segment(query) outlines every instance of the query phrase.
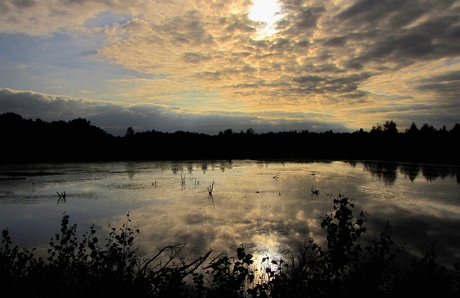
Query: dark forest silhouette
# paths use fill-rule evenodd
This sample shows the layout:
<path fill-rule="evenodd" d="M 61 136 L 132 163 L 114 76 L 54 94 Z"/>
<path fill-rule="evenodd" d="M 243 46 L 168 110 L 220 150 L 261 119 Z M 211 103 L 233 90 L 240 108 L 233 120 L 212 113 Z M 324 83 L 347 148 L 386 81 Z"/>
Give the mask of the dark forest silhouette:
<path fill-rule="evenodd" d="M 322 132 L 296 131 L 257 133 L 251 128 L 238 132 L 228 129 L 216 135 L 209 135 L 195 132 L 177 131 L 172 134 L 153 130 L 149 131 L 135 132 L 132 127 L 128 127 L 124 136 L 114 136 L 91 124 L 88 120 L 80 118 L 69 121 L 57 121 L 47 122 L 40 119 L 26 119 L 15 113 L 5 113 L 0 115 L 0 122 L 2 149 L 0 163 L 69 162 L 127 160 L 147 160 L 250 159 L 286 159 L 365 160 L 388 161 L 459 165 L 459 154 L 457 142 L 460 138 L 460 124 L 456 123 L 449 131 L 445 126 L 439 130 L 425 122 L 419 129 L 415 123 L 404 132 L 399 132 L 395 121 L 387 121 L 382 125 L 378 123 L 368 131 L 360 130 L 350 133 L 339 133 L 331 131 Z"/>

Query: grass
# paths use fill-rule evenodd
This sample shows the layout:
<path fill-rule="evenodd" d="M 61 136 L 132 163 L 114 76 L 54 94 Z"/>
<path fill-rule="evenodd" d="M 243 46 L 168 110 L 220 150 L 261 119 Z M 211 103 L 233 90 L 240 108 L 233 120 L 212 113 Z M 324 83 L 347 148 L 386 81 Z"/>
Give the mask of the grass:
<path fill-rule="evenodd" d="M 353 213 L 354 205 L 350 199 L 344 196 L 339 196 L 333 200 L 332 212 L 322 217 L 321 226 L 325 232 L 328 247 L 322 247 L 313 239 L 306 239 L 294 253 L 284 259 L 274 260 L 267 256 L 258 261 L 241 245 L 234 256 L 220 254 L 211 258 L 212 250 L 204 252 L 202 256 L 187 263 L 180 253 L 186 244 L 178 244 L 160 248 L 151 256 L 144 255 L 135 244 L 135 235 L 141 232 L 135 226 L 131 228 L 131 220 L 128 213 L 126 221 L 121 228 L 111 227 L 108 236 L 101 242 L 93 225 L 80 239 L 76 236 L 77 224 L 71 224 L 69 215 L 63 215 L 60 228 L 51 239 L 46 257 L 37 257 L 34 249 L 13 245 L 8 229 L 3 230 L 0 251 L 0 284 L 2 291 L 20 297 L 47 297 L 58 295 L 65 297 L 81 297 L 91 295 L 134 297 L 356 297 L 406 297 L 434 293 L 443 297 L 460 297 L 460 267 L 456 263 L 452 268 L 440 264 L 433 248 L 420 258 L 413 256 L 403 267 L 399 261 L 408 257 L 403 246 L 397 246 L 391 239 L 389 222 L 384 230 L 370 241 L 364 242 L 360 237 L 366 230 L 367 213 L 361 212 L 356 217 Z"/>

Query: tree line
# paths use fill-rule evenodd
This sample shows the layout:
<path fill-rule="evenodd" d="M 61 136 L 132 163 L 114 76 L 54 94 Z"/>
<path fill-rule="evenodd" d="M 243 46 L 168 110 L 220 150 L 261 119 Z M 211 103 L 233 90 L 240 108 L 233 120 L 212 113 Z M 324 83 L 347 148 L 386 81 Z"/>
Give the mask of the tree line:
<path fill-rule="evenodd" d="M 409 162 L 460 165 L 457 142 L 460 138 L 460 124 L 456 123 L 450 130 L 445 127 L 437 129 L 427 123 L 418 128 L 415 122 L 403 132 L 399 131 L 395 122 L 391 120 L 382 124 L 378 123 L 368 131 L 362 129 L 349 133 L 338 133 L 331 130 L 323 132 L 311 132 L 307 130 L 259 133 L 250 128 L 245 131 L 235 132 L 231 129 L 224 130 L 215 135 L 184 131 L 169 133 L 154 130 L 135 132 L 132 127 L 128 127 L 124 136 L 113 136 L 85 119 L 79 118 L 68 121 L 49 121 L 26 119 L 15 113 L 5 113 L 0 115 L 0 124 L 2 147 L 1 163 L 68 162 L 94 161 L 137 160 L 165 160 L 234 159 L 314 159 L 341 160 L 367 160 Z"/>

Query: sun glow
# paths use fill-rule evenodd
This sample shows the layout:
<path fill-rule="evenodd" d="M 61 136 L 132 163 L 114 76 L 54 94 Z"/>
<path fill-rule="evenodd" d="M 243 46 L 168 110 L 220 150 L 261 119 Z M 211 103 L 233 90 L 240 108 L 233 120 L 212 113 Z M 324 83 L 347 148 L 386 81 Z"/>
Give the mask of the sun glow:
<path fill-rule="evenodd" d="M 250 8 L 249 14 L 249 18 L 253 21 L 261 23 L 262 27 L 258 31 L 258 37 L 262 38 L 270 36 L 277 32 L 276 27 L 276 22 L 280 20 L 283 16 L 281 12 L 281 7 L 280 3 L 276 0 L 253 0 L 253 4 Z"/>

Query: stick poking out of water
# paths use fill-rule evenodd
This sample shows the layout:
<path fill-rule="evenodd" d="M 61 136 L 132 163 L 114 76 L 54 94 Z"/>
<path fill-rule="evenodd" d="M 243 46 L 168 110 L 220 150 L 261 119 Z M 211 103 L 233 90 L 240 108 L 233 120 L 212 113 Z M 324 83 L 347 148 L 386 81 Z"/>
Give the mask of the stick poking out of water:
<path fill-rule="evenodd" d="M 210 186 L 208 186 L 207 190 L 210 196 L 211 195 L 212 195 L 213 192 L 214 180 Z"/>

